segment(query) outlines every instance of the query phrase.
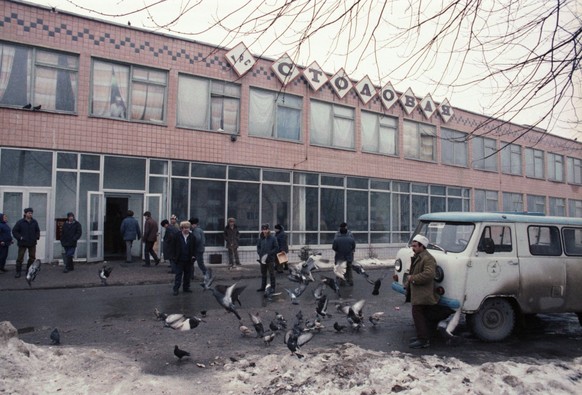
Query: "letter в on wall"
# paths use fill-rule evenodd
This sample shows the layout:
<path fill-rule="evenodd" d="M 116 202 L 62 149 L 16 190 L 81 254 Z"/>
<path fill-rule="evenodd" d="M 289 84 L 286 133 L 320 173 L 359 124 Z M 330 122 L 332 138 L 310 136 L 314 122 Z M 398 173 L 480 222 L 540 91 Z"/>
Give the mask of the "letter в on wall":
<path fill-rule="evenodd" d="M 406 92 L 400 96 L 400 101 L 407 115 L 410 115 L 416 107 L 417 105 L 417 100 L 411 88 L 408 88 Z"/>
<path fill-rule="evenodd" d="M 436 110 L 436 105 L 432 99 L 431 95 L 427 94 L 420 103 L 420 106 L 421 110 L 427 119 L 429 119 L 433 115 Z"/>
<path fill-rule="evenodd" d="M 449 102 L 446 98 L 440 105 L 437 109 L 441 117 L 445 123 L 449 121 L 451 119 L 454 114 L 453 108 L 451 107 Z"/>

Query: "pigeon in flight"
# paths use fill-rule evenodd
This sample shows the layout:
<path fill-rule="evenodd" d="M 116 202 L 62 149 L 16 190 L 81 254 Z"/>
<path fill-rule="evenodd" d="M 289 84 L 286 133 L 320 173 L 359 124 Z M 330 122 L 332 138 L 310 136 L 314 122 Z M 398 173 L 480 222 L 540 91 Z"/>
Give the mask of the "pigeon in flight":
<path fill-rule="evenodd" d="M 112 267 L 105 265 L 99 270 L 98 274 L 101 281 L 101 285 L 108 285 L 107 283 L 107 279 L 108 279 L 113 269 Z"/>
<path fill-rule="evenodd" d="M 336 277 L 343 281 L 346 281 L 345 276 L 347 268 L 347 262 L 345 261 L 341 261 L 334 266 L 333 270 Z"/>
<path fill-rule="evenodd" d="M 324 296 L 324 292 L 323 292 L 326 286 L 325 283 L 322 282 L 318 284 L 318 285 L 312 292 L 314 297 L 316 301 L 318 301 Z"/>
<path fill-rule="evenodd" d="M 354 330 L 359 330 L 363 325 L 363 317 L 362 310 L 365 303 L 365 299 L 363 299 L 356 302 L 350 306 L 349 305 L 343 306 L 338 306 L 338 310 L 342 312 L 346 315 L 348 322 Z"/>
<path fill-rule="evenodd" d="M 361 264 L 360 262 L 355 261 L 353 262 L 352 263 L 352 269 L 358 274 L 363 276 L 367 279 L 369 276 L 369 275 L 365 270 Z"/>
<path fill-rule="evenodd" d="M 30 287 L 31 287 L 32 283 L 35 279 L 41 269 L 41 263 L 40 259 L 36 259 L 33 263 L 28 270 L 26 277 L 26 279 Z"/>
<path fill-rule="evenodd" d="M 262 337 L 266 334 L 265 333 L 264 327 L 260 318 L 258 312 L 253 314 L 254 313 L 248 312 L 250 318 L 253 323 L 254 328 L 257 334 L 257 337 Z"/>
<path fill-rule="evenodd" d="M 337 294 L 337 296 L 341 298 L 340 292 L 340 288 L 336 278 L 332 278 L 325 276 L 321 276 L 321 282 L 323 283 L 331 289 Z"/>
<path fill-rule="evenodd" d="M 182 350 L 177 346 L 179 345 L 175 345 L 174 350 L 174 355 L 180 360 L 182 360 L 183 357 L 187 357 L 190 356 L 190 353 L 186 351 Z"/>
<path fill-rule="evenodd" d="M 375 296 L 379 295 L 379 290 L 381 286 L 382 282 L 383 279 L 387 276 L 388 272 L 385 272 L 383 275 L 374 281 L 372 281 L 368 278 L 367 277 L 367 281 L 374 286 L 372 293 L 372 295 L 376 295 Z"/>
<path fill-rule="evenodd" d="M 307 287 L 307 284 L 302 283 L 296 288 L 292 291 L 286 288 L 285 290 L 286 290 L 291 299 L 292 304 L 299 304 L 298 298 L 300 297 Z"/>
<path fill-rule="evenodd" d="M 265 264 L 267 263 L 266 260 L 268 258 L 268 254 L 265 254 L 261 256 L 260 259 L 257 259 L 257 262 L 261 264 Z"/>
<path fill-rule="evenodd" d="M 232 285 L 225 288 L 225 292 L 221 292 L 219 286 L 209 288 L 213 294 L 218 303 L 228 311 L 233 313 L 239 321 L 242 319 L 236 310 L 234 302 L 238 302 L 240 306 L 240 301 L 238 297 L 245 288 L 245 286 L 240 287 L 236 287 L 237 282 Z"/>
<path fill-rule="evenodd" d="M 56 345 L 60 345 L 60 334 L 57 328 L 56 328 L 51 332 L 50 336 L 51 344 Z"/>
<path fill-rule="evenodd" d="M 302 346 L 308 342 L 313 338 L 313 333 L 310 332 L 298 334 L 295 330 L 289 330 L 285 335 L 284 341 L 291 353 L 295 355 L 300 359 L 305 356 L 296 352 L 299 351 L 301 346 Z"/>

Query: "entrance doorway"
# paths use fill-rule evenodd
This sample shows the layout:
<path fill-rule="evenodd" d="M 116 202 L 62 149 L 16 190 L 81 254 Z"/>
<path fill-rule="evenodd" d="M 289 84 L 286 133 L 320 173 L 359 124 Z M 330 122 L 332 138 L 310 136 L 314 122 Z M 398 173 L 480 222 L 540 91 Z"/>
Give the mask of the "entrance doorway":
<path fill-rule="evenodd" d="M 104 227 L 104 258 L 107 260 L 120 260 L 125 259 L 125 244 L 120 232 L 121 221 L 126 217 L 129 206 L 129 197 L 106 197 L 106 201 Z"/>

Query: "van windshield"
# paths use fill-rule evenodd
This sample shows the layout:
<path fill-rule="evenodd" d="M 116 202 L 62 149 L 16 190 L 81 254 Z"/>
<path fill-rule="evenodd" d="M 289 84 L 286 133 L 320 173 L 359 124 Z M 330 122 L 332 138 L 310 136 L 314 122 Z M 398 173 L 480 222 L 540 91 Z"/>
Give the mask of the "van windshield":
<path fill-rule="evenodd" d="M 425 235 L 429 240 L 429 249 L 437 249 L 441 248 L 448 252 L 461 252 L 465 250 L 475 228 L 475 224 L 471 223 L 450 222 L 422 221 L 418 226 L 413 236 L 417 234 Z"/>

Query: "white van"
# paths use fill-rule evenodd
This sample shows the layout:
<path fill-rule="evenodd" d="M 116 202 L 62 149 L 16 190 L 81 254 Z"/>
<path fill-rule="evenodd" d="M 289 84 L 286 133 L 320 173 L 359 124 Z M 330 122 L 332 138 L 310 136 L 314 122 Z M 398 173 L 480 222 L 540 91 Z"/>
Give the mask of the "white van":
<path fill-rule="evenodd" d="M 434 286 L 441 297 L 439 303 L 466 314 L 466 322 L 477 337 L 485 341 L 500 341 L 510 335 L 518 318 L 523 314 L 548 313 L 576 313 L 582 325 L 582 218 L 551 217 L 535 214 L 446 212 L 425 214 L 419 218 L 419 223 L 410 240 L 417 234 L 425 235 L 430 241 L 428 249 L 438 263 Z M 392 288 L 399 293 L 406 294 L 404 285 L 408 276 L 413 253 L 411 248 L 403 248 L 398 252 L 395 264 L 395 273 Z"/>

